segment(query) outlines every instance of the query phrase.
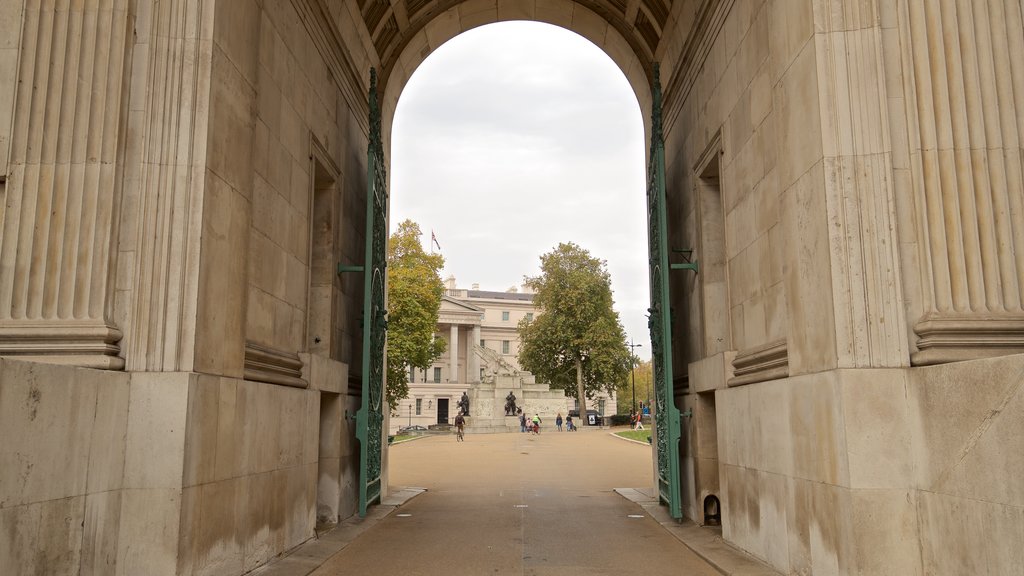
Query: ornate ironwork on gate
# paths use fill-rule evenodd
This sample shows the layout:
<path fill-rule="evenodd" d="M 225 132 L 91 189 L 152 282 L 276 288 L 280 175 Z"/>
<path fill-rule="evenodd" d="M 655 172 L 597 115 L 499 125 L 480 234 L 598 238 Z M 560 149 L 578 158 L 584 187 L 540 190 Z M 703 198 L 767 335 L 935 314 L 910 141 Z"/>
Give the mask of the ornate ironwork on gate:
<path fill-rule="evenodd" d="M 668 273 L 670 269 L 668 260 L 665 185 L 665 160 L 662 127 L 662 98 L 658 63 L 654 63 L 652 90 L 652 123 L 647 188 L 649 247 L 650 293 L 649 325 L 651 336 L 655 386 L 655 434 L 657 441 L 658 482 L 661 501 L 666 503 L 673 518 L 682 518 L 679 451 L 680 433 L 680 413 L 674 402 L 672 359 L 671 312 Z"/>
<path fill-rule="evenodd" d="M 369 94 L 370 126 L 368 157 L 365 264 L 364 269 L 363 345 L 362 358 L 362 395 L 361 406 L 356 415 L 356 436 L 360 443 L 359 515 L 364 518 L 369 504 L 379 501 L 381 494 L 384 376 L 384 354 L 387 325 L 385 297 L 385 284 L 387 217 L 388 196 L 383 148 L 381 138 L 381 116 L 377 98 L 376 71 L 372 68 Z"/>

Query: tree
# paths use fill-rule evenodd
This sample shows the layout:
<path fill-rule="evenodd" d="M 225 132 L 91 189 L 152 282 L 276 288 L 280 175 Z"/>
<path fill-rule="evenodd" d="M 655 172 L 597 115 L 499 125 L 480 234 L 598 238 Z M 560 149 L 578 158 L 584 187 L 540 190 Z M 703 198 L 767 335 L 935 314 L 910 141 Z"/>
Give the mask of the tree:
<path fill-rule="evenodd" d="M 444 287 L 439 274 L 445 262 L 440 254 L 425 253 L 420 242 L 421 231 L 418 225 L 409 219 L 401 222 L 390 238 L 388 249 L 388 341 L 387 364 L 387 401 L 393 411 L 402 399 L 408 396 L 408 377 L 410 368 L 427 369 L 445 350 L 445 340 L 434 339 Z"/>
<path fill-rule="evenodd" d="M 518 326 L 521 342 L 519 358 L 521 366 L 556 388 L 561 388 L 579 400 L 581 417 L 586 414 L 586 399 L 601 391 L 611 391 L 623 383 L 629 374 L 630 356 L 623 327 L 614 309 L 609 275 L 604 261 L 591 256 L 588 251 L 573 243 L 563 244 L 541 257 L 541 276 L 525 278 L 525 284 L 536 291 L 534 302 L 542 311 L 533 321 L 525 319 Z M 585 416 L 579 419 L 585 424 Z"/>
<path fill-rule="evenodd" d="M 643 360 L 635 356 L 635 369 L 630 382 L 618 389 L 619 398 L 630 398 L 630 402 L 618 402 L 618 414 L 628 414 L 632 411 L 633 375 L 635 375 L 635 392 L 637 404 L 637 409 L 639 409 L 641 404 L 647 404 L 651 402 L 653 398 L 653 368 L 651 360 Z"/>

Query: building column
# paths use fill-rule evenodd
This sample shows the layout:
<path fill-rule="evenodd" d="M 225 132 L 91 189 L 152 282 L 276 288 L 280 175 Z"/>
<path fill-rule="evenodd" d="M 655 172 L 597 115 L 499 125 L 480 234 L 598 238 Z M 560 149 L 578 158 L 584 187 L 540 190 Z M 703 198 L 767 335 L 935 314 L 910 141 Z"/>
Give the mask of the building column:
<path fill-rule="evenodd" d="M 456 324 L 452 324 L 450 330 L 450 346 L 449 350 L 450 364 L 450 373 L 449 382 L 458 382 L 458 334 L 459 326 Z"/>
<path fill-rule="evenodd" d="M 1024 82 L 1024 42 L 1019 31 L 1024 18 L 1019 2 L 950 4 L 913 0 L 901 3 L 888 40 L 893 62 L 903 62 L 902 73 L 890 75 L 904 82 L 891 107 L 901 113 L 892 124 L 901 146 L 893 166 L 902 220 L 904 259 L 915 264 L 905 273 L 910 290 L 908 318 L 916 338 L 911 359 L 917 366 L 1024 352 L 1024 231 L 1016 224 L 1024 214 L 1024 154 L 1024 123 L 1020 122 L 1024 108 L 1018 87 Z"/>
<path fill-rule="evenodd" d="M 475 347 L 479 345 L 481 328 L 478 324 L 472 327 L 472 339 L 467 345 L 467 360 L 468 372 L 466 381 L 472 383 L 480 383 L 480 358 L 475 352 Z"/>
<path fill-rule="evenodd" d="M 16 355 L 26 359 L 116 370 L 125 364 L 119 356 L 122 333 L 113 321 L 113 289 L 116 241 L 126 140 L 125 119 L 127 89 L 131 72 L 135 3 L 126 0 L 69 2 L 45 2 L 33 0 L 24 3 L 16 86 L 0 90 L 0 108 L 13 109 L 13 120 L 0 117 L 0 130 L 12 128 L 12 135 L 0 134 L 0 182 L 0 192 L 5 193 L 0 254 L 0 355 Z M 4 80 L 14 80 L 13 70 L 4 70 Z M 10 164 L 4 169 L 9 150 Z"/>

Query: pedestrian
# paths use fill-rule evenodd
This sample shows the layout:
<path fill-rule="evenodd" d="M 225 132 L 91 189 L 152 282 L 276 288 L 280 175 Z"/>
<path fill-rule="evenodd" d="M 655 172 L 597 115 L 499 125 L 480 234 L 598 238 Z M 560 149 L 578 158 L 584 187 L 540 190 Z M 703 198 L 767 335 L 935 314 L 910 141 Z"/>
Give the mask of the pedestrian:
<path fill-rule="evenodd" d="M 533 430 L 534 434 L 539 434 L 541 419 L 538 414 L 535 413 L 535 415 L 532 420 L 533 424 Z"/>
<path fill-rule="evenodd" d="M 636 419 L 635 430 L 643 430 L 645 429 L 642 422 L 642 412 L 641 412 L 636 415 Z"/>
<path fill-rule="evenodd" d="M 561 432 L 562 430 L 563 419 L 561 413 L 559 412 L 556 417 L 556 420 L 555 420 L 557 431 Z"/>
<path fill-rule="evenodd" d="M 525 413 L 524 413 L 520 411 L 519 417 L 521 429 L 521 432 L 524 433 L 527 431 L 526 428 L 526 418 Z"/>
<path fill-rule="evenodd" d="M 565 420 L 566 430 L 567 431 L 575 431 L 575 427 L 571 414 L 568 414 Z"/>
<path fill-rule="evenodd" d="M 463 413 L 460 411 L 457 415 L 454 422 L 457 432 L 457 441 L 463 441 L 464 437 L 464 433 L 465 419 Z"/>

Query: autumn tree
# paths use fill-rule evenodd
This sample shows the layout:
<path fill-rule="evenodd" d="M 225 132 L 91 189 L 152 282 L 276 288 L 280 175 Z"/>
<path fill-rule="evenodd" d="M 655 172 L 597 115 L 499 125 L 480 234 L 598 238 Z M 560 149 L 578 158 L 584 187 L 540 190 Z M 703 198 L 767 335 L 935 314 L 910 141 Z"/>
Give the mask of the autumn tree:
<path fill-rule="evenodd" d="M 444 288 L 439 274 L 444 262 L 442 255 L 425 252 L 420 241 L 421 232 L 419 226 L 411 220 L 404 220 L 390 237 L 387 257 L 388 295 L 387 401 L 393 411 L 399 403 L 409 392 L 408 379 L 410 368 L 427 369 L 445 350 L 445 341 L 434 337 Z"/>
<path fill-rule="evenodd" d="M 579 400 L 581 423 L 586 424 L 586 400 L 599 391 L 611 392 L 623 383 L 629 374 L 630 356 L 623 327 L 614 309 L 610 279 L 605 262 L 590 255 L 588 251 L 573 243 L 563 244 L 541 257 L 541 275 L 526 278 L 524 283 L 535 291 L 534 302 L 542 312 L 532 320 L 523 319 L 518 327 L 522 344 L 519 353 L 519 364 L 553 387 L 562 389 Z"/>
<path fill-rule="evenodd" d="M 646 404 L 651 402 L 653 391 L 653 367 L 650 359 L 646 360 L 634 356 L 634 368 L 629 381 L 623 384 L 618 390 L 619 398 L 631 398 L 629 403 L 619 401 L 618 406 L 618 414 L 629 415 L 633 409 L 632 400 L 634 389 L 638 411 L 641 404 Z"/>

